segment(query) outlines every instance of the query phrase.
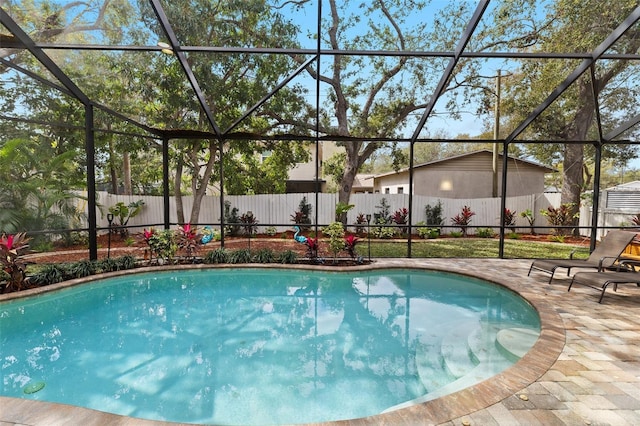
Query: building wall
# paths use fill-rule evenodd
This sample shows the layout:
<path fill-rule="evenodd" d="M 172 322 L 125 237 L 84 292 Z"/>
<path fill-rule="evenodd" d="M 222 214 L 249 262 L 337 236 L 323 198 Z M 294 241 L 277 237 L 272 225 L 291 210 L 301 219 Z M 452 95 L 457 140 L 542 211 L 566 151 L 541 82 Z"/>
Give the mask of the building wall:
<path fill-rule="evenodd" d="M 414 194 L 446 198 L 483 198 L 492 196 L 493 180 L 491 152 L 478 154 L 454 159 L 417 168 L 414 171 Z M 510 159 L 508 169 L 507 196 L 527 195 L 544 192 L 544 169 L 527 163 Z M 382 194 L 389 193 L 396 194 L 401 186 L 403 193 L 408 193 L 409 173 L 405 172 L 375 178 L 374 190 Z M 502 190 L 502 159 L 498 165 L 498 196 Z"/>

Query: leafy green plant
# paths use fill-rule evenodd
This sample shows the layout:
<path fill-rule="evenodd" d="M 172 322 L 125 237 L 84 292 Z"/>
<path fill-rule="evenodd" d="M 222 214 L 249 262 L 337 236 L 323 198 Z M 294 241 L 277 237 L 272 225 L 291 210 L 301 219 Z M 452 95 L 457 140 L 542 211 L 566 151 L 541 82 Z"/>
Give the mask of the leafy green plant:
<path fill-rule="evenodd" d="M 531 234 L 534 235 L 536 234 L 534 227 L 535 218 L 533 212 L 529 209 L 526 210 L 520 213 L 520 216 L 526 219 L 529 225 Z"/>
<path fill-rule="evenodd" d="M 471 209 L 471 208 L 465 205 L 462 209 L 461 212 L 452 218 L 451 217 L 452 224 L 458 226 L 461 230 L 462 236 L 467 236 L 467 229 L 471 221 L 471 218 L 476 214 Z"/>
<path fill-rule="evenodd" d="M 463 232 L 459 231 L 451 231 L 449 235 L 454 238 L 459 238 L 464 236 L 465 234 Z"/>
<path fill-rule="evenodd" d="M 121 266 L 119 262 L 114 258 L 107 258 L 100 260 L 96 266 L 97 270 L 98 270 L 103 273 L 113 272 L 116 271 L 120 270 Z"/>
<path fill-rule="evenodd" d="M 276 235 L 277 231 L 277 228 L 273 226 L 268 226 L 270 227 L 265 228 L 265 234 L 272 237 Z"/>
<path fill-rule="evenodd" d="M 86 277 L 95 274 L 97 271 L 96 264 L 94 261 L 83 260 L 70 264 L 67 270 L 71 278 L 77 278 Z"/>
<path fill-rule="evenodd" d="M 380 223 L 381 218 L 384 222 L 386 224 L 390 222 L 390 206 L 384 196 L 380 201 L 380 205 L 374 206 L 378 209 L 378 213 L 374 213 L 375 223 Z"/>
<path fill-rule="evenodd" d="M 265 248 L 261 249 L 256 252 L 253 258 L 254 262 L 266 264 L 267 263 L 273 263 L 275 260 L 275 255 L 272 249 Z"/>
<path fill-rule="evenodd" d="M 115 224 L 122 238 L 126 238 L 128 234 L 128 230 L 126 227 L 130 219 L 138 215 L 142 210 L 145 204 L 143 200 L 139 200 L 125 205 L 124 202 L 119 202 L 109 208 L 109 213 L 113 214 L 116 220 Z"/>
<path fill-rule="evenodd" d="M 222 264 L 229 263 L 229 259 L 230 255 L 227 249 L 222 248 L 218 248 L 209 252 L 204 256 L 203 262 L 207 264 Z"/>
<path fill-rule="evenodd" d="M 520 234 L 519 234 L 515 232 L 511 232 L 511 233 L 506 234 L 506 238 L 511 239 L 519 239 L 521 238 Z"/>
<path fill-rule="evenodd" d="M 475 233 L 476 237 L 481 238 L 492 238 L 496 235 L 495 234 L 491 228 L 478 228 Z"/>
<path fill-rule="evenodd" d="M 239 209 L 235 207 L 231 208 L 231 203 L 227 200 L 224 204 L 224 211 L 225 233 L 230 236 L 237 236 L 241 228 L 239 224 L 240 222 L 240 218 L 238 214 Z"/>
<path fill-rule="evenodd" d="M 298 254 L 295 251 L 291 250 L 287 250 L 285 251 L 280 253 L 277 258 L 278 262 L 278 263 L 285 264 L 293 264 L 297 263 L 298 258 Z"/>
<path fill-rule="evenodd" d="M 371 230 L 371 234 L 373 238 L 388 239 L 395 237 L 395 231 L 392 227 L 386 226 L 387 222 L 381 217 L 376 220 L 376 224 L 380 226 L 374 226 Z"/>
<path fill-rule="evenodd" d="M 575 203 L 564 203 L 557 208 L 550 206 L 546 209 L 541 210 L 540 213 L 547 218 L 548 223 L 553 227 L 552 232 L 556 235 L 565 235 L 569 233 L 569 231 L 566 227 L 571 225 L 574 219 L 578 217 L 579 213 L 577 212 L 574 214 L 572 213 Z"/>
<path fill-rule="evenodd" d="M 241 249 L 232 251 L 229 257 L 229 263 L 234 264 L 251 263 L 252 257 L 250 250 L 246 249 Z"/>
<path fill-rule="evenodd" d="M 345 242 L 344 241 L 344 228 L 342 222 L 333 222 L 323 229 L 323 234 L 329 237 L 329 251 L 333 254 L 334 263 L 336 260 L 337 254 L 344 249 Z"/>
<path fill-rule="evenodd" d="M 17 233 L 17 234 L 0 237 L 0 262 L 2 269 L 8 276 L 7 283 L 2 292 L 18 291 L 22 289 L 25 283 L 26 275 L 27 263 L 22 257 L 24 253 L 28 248 L 28 241 L 30 240 L 25 233 Z"/>
<path fill-rule="evenodd" d="M 436 227 L 439 231 L 444 222 L 442 215 L 443 211 L 443 207 L 442 203 L 439 199 L 437 203 L 434 207 L 429 204 L 428 203 L 425 207 L 426 225 L 432 227 Z"/>
<path fill-rule="evenodd" d="M 425 239 L 434 239 L 440 237 L 440 228 L 435 228 L 426 226 L 426 222 L 422 221 L 416 224 L 417 229 L 417 233 L 421 238 Z"/>
<path fill-rule="evenodd" d="M 65 265 L 58 263 L 45 265 L 39 272 L 30 277 L 30 282 L 36 285 L 41 286 L 49 285 L 61 282 L 67 279 L 67 269 Z"/>
<path fill-rule="evenodd" d="M 339 202 L 336 204 L 335 211 L 335 220 L 336 222 L 340 222 L 344 224 L 346 224 L 346 215 L 348 211 L 349 211 L 356 206 L 355 205 L 346 203 L 344 202 Z"/>
<path fill-rule="evenodd" d="M 516 212 L 514 209 L 513 211 L 507 208 L 504 209 L 503 225 L 504 227 L 510 229 L 514 234 L 516 231 L 515 223 L 516 217 Z"/>
<path fill-rule="evenodd" d="M 147 239 L 147 242 L 152 255 L 151 258 L 155 256 L 160 264 L 168 263 L 172 263 L 177 252 L 178 246 L 175 240 L 175 233 L 171 230 L 163 230 L 161 231 L 152 231 Z"/>

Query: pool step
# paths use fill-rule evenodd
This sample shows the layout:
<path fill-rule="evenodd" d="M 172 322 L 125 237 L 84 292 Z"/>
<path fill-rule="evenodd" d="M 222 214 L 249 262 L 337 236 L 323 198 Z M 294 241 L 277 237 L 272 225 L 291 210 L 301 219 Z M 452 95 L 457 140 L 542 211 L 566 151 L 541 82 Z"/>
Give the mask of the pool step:
<path fill-rule="evenodd" d="M 539 331 L 525 328 L 511 328 L 501 330 L 497 333 L 496 344 L 499 350 L 507 355 L 507 357 L 518 359 L 522 357 L 535 343 L 539 336 Z"/>

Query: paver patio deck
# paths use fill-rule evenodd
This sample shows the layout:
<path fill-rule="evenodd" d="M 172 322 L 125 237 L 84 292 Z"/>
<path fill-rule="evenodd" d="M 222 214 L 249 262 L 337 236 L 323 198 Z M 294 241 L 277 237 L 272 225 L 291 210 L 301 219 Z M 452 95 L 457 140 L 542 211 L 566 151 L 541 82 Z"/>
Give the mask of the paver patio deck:
<path fill-rule="evenodd" d="M 602 304 L 597 303 L 599 292 L 580 285 L 567 292 L 569 279 L 561 272 L 547 285 L 548 275 L 534 273 L 526 277 L 531 260 L 464 259 L 385 259 L 376 262 L 376 267 L 420 267 L 461 272 L 501 283 L 524 295 L 540 309 L 544 310 L 543 335 L 532 351 L 505 374 L 488 380 L 472 388 L 428 403 L 370 418 L 331 423 L 325 425 L 427 425 L 432 424 L 455 425 L 640 425 L 640 288 L 630 285 L 621 285 L 616 293 L 608 289 Z M 170 423 L 140 420 L 63 405 L 0 397 L 0 425 L 166 425 Z"/>

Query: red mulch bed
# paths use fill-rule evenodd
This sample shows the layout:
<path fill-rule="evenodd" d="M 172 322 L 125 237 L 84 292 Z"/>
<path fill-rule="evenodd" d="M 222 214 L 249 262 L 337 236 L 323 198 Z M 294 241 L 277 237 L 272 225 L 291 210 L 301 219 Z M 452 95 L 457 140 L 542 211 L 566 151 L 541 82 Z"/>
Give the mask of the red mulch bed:
<path fill-rule="evenodd" d="M 287 231 L 285 239 L 278 236 L 258 235 L 253 237 L 250 242 L 248 238 L 236 237 L 225 237 L 225 248 L 233 250 L 251 248 L 252 251 L 265 248 L 269 248 L 275 252 L 280 252 L 293 249 L 301 257 L 306 257 L 306 245 L 293 241 L 293 233 Z M 147 246 L 141 235 L 132 235 L 132 239 L 136 242 L 132 245 L 128 245 L 126 240 L 117 235 L 112 235 L 110 245 L 108 235 L 99 235 L 98 240 L 98 258 L 103 259 L 108 256 L 115 257 L 126 255 L 132 255 L 143 260 Z M 73 262 L 89 259 L 89 252 L 86 245 L 78 246 L 56 246 L 54 251 L 43 253 L 35 253 L 27 257 L 30 262 L 37 263 L 54 263 Z M 575 245 L 588 246 L 590 241 L 588 237 L 564 236 L 564 243 Z M 548 235 L 542 235 L 520 234 L 520 240 L 546 242 L 551 241 Z M 202 248 L 200 255 L 220 247 L 220 242 L 210 242 Z M 321 244 L 318 256 L 331 259 L 331 255 L 327 250 L 327 244 Z M 414 236 L 414 241 L 420 240 L 419 236 Z M 367 237 L 363 237 L 360 242 L 365 241 Z"/>

